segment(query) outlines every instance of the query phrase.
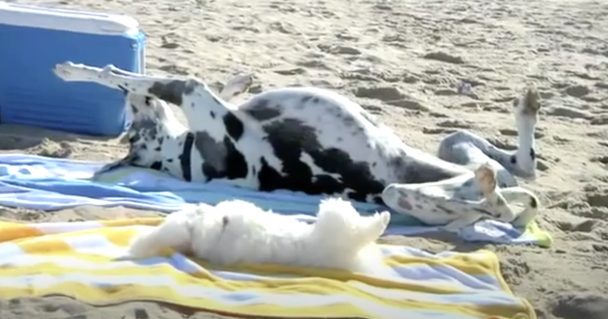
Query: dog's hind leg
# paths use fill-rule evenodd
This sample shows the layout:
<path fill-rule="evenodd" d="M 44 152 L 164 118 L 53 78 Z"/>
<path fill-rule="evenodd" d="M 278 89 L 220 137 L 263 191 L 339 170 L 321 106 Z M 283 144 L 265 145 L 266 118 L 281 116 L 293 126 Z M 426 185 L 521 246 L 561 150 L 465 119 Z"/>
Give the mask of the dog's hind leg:
<path fill-rule="evenodd" d="M 534 179 L 536 174 L 535 129 L 540 108 L 540 96 L 534 86 L 528 86 L 521 97 L 514 100 L 514 109 L 518 138 L 518 148 L 514 151 L 510 151 L 499 148 L 483 138 L 465 130 L 460 131 L 450 134 L 441 141 L 437 156 L 446 161 L 466 166 L 473 169 L 489 160 L 498 171 L 499 186 L 504 187 L 512 187 L 518 185 L 512 175 L 524 178 Z"/>
<path fill-rule="evenodd" d="M 515 214 L 507 204 L 506 199 L 501 195 L 497 186 L 496 170 L 490 164 L 484 164 L 477 168 L 473 174 L 465 174 L 444 181 L 416 184 L 391 184 L 384 189 L 382 196 L 384 202 L 390 207 L 399 212 L 416 217 L 424 223 L 432 225 L 450 225 L 449 228 L 455 228 L 470 224 L 481 218 L 490 218 L 510 222 L 515 218 Z"/>

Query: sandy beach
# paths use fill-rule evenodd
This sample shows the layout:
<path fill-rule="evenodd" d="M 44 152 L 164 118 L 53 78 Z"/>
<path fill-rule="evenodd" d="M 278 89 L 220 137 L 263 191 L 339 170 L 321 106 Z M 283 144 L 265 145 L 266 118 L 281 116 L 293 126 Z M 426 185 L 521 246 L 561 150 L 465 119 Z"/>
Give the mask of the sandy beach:
<path fill-rule="evenodd" d="M 148 73 L 194 75 L 209 83 L 224 82 L 239 72 L 255 75 L 255 85 L 239 100 L 268 88 L 295 85 L 311 85 L 333 89 L 355 100 L 396 131 L 407 144 L 435 153 L 442 136 L 461 128 L 469 129 L 500 145 L 514 147 L 517 141 L 511 102 L 528 83 L 536 83 L 544 100 L 536 134 L 539 171 L 537 181 L 522 183 L 540 196 L 543 207 L 537 221 L 541 227 L 551 232 L 555 242 L 551 248 L 509 245 L 490 245 L 466 243 L 451 236 L 387 237 L 386 242 L 403 244 L 435 252 L 447 250 L 466 251 L 482 248 L 495 251 L 500 258 L 503 275 L 516 294 L 529 300 L 540 319 L 608 319 L 608 115 L 608 2 L 553 0 L 512 1 L 466 0 L 459 1 L 367 0 L 249 0 L 151 0 L 138 2 L 125 0 L 77 0 L 45 1 L 21 0 L 15 2 L 65 8 L 75 8 L 128 14 L 137 19 L 148 36 L 146 66 Z M 65 297 L 0 300 L 1 318 L 76 318 L 83 319 L 106 318 L 220 318 L 212 314 L 148 302 L 134 302 L 97 308 Z M 25 153 L 56 157 L 93 160 L 109 160 L 121 157 L 127 149 L 117 138 L 107 139 L 12 125 L 0 125 L 0 153 Z M 85 207 L 50 213 L 0 207 L 0 218 L 9 220 L 50 221 L 105 219 L 159 214 L 120 208 Z M 471 97 L 457 94 L 456 87 L 462 80 L 473 84 Z"/>

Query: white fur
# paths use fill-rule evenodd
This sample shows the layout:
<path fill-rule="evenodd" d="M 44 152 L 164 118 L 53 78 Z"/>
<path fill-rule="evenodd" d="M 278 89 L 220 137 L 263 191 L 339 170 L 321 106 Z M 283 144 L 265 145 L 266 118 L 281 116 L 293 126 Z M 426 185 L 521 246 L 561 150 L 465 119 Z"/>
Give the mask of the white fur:
<path fill-rule="evenodd" d="M 312 224 L 300 221 L 292 217 L 263 210 L 251 203 L 239 200 L 233 200 L 221 202 L 215 206 L 205 205 L 171 214 L 162 224 L 135 238 L 130 247 L 129 252 L 132 257 L 145 257 L 157 255 L 163 248 L 172 248 L 183 253 L 190 253 L 213 264 L 230 265 L 242 263 L 257 264 L 276 264 L 328 268 L 370 273 L 382 268 L 380 252 L 375 242 L 384 232 L 390 220 L 390 215 L 387 211 L 369 216 L 361 216 L 349 202 L 338 198 L 331 198 L 321 202 L 316 222 Z"/>

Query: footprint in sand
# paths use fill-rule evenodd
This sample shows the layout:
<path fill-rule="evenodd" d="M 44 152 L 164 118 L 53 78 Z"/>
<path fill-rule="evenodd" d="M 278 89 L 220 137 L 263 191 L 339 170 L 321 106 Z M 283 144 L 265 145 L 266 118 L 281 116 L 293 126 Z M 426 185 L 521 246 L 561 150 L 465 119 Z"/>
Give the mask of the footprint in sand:
<path fill-rule="evenodd" d="M 592 186 L 585 188 L 586 197 L 586 201 L 592 206 L 597 207 L 608 207 L 608 188 L 601 188 Z"/>
<path fill-rule="evenodd" d="M 593 231 L 598 225 L 597 220 L 587 219 L 580 222 L 566 222 L 568 221 L 557 222 L 557 227 L 563 231 L 570 232 L 576 232 L 589 233 Z"/>
<path fill-rule="evenodd" d="M 457 131 L 456 129 L 446 128 L 431 128 L 423 127 L 422 131 L 424 135 L 425 134 L 429 134 L 433 135 L 440 134 L 448 134 L 453 133 Z"/>
<path fill-rule="evenodd" d="M 348 46 L 334 45 L 329 45 L 321 44 L 317 46 L 321 51 L 332 54 L 337 55 L 359 55 L 362 53 L 359 49 L 352 47 Z"/>
<path fill-rule="evenodd" d="M 588 120 L 593 118 L 594 115 L 587 111 L 565 106 L 556 106 L 546 110 L 546 114 L 551 116 L 555 116 L 568 118 L 573 119 L 584 119 Z"/>
<path fill-rule="evenodd" d="M 499 133 L 506 136 L 517 136 L 518 133 L 516 129 L 508 128 L 502 128 L 504 129 L 499 129 Z M 535 129 L 534 135 L 536 139 L 541 139 L 545 136 L 544 129 L 543 129 L 539 127 Z M 554 138 L 560 139 L 562 137 L 554 136 Z M 569 141 L 570 140 L 564 139 L 563 142 Z"/>
<path fill-rule="evenodd" d="M 439 51 L 435 52 L 431 52 L 424 55 L 423 56 L 424 59 L 436 60 L 437 61 L 454 64 L 461 64 L 465 63 L 464 59 L 462 57 L 450 54 L 445 52 Z"/>
<path fill-rule="evenodd" d="M 469 122 L 464 120 L 452 119 L 451 120 L 447 120 L 437 123 L 437 126 L 444 128 L 465 129 L 470 129 L 474 126 Z"/>
<path fill-rule="evenodd" d="M 597 114 L 591 119 L 590 124 L 595 125 L 608 125 L 608 114 Z"/>
<path fill-rule="evenodd" d="M 608 318 L 608 298 L 602 296 L 584 293 L 576 293 L 572 294 L 557 296 L 557 301 L 553 307 L 552 314 L 557 317 L 564 319 L 604 319 Z"/>
<path fill-rule="evenodd" d="M 429 109 L 420 102 L 413 98 L 405 94 L 395 87 L 389 86 L 377 86 L 373 87 L 359 87 L 354 90 L 354 95 L 360 98 L 376 99 L 391 105 L 410 110 L 421 111 L 428 111 Z"/>
<path fill-rule="evenodd" d="M 26 138 L 15 136 L 2 136 L 0 139 L 0 150 L 9 150 L 24 149 L 33 147 L 40 144 L 41 140 L 33 138 Z"/>
<path fill-rule="evenodd" d="M 591 91 L 587 86 L 581 85 L 574 85 L 566 88 L 564 91 L 567 95 L 574 97 L 580 98 L 590 93 Z"/>
<path fill-rule="evenodd" d="M 521 283 L 521 278 L 525 278 L 523 277 L 530 272 L 530 267 L 525 260 L 522 260 L 514 258 L 509 258 L 500 263 L 501 272 L 504 278 L 508 283 L 512 284 L 516 284 Z"/>

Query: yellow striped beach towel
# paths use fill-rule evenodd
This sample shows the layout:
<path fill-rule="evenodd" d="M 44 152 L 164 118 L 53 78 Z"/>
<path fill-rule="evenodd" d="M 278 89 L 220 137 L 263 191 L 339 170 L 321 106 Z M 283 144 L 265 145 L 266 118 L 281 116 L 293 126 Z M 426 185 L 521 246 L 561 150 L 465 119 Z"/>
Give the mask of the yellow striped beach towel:
<path fill-rule="evenodd" d="M 243 316 L 329 318 L 360 318 L 405 319 L 444 318 L 448 319 L 497 318 L 535 319 L 534 311 L 527 301 L 513 295 L 500 275 L 497 257 L 492 252 L 484 251 L 463 254 L 449 252 L 432 254 L 409 247 L 382 245 L 386 264 L 394 270 L 395 278 L 377 278 L 344 272 L 268 265 L 243 265 L 232 268 L 218 268 L 176 253 L 140 260 L 127 260 L 122 257 L 130 240 L 137 232 L 160 222 L 161 218 L 103 221 L 27 224 L 0 222 L 0 298 L 64 295 L 93 304 L 100 305 L 136 300 L 160 301 L 210 311 Z"/>

